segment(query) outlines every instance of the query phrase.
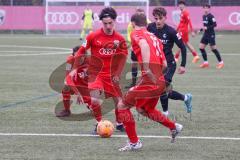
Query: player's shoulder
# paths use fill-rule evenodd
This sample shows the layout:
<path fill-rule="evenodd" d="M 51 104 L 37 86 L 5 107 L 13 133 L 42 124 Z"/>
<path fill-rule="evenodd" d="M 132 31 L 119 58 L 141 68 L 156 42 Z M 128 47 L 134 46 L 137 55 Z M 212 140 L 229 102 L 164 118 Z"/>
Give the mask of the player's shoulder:
<path fill-rule="evenodd" d="M 172 26 L 165 24 L 165 26 L 164 26 L 166 30 L 170 33 L 176 33 L 177 32 L 176 29 L 175 30 Z"/>
<path fill-rule="evenodd" d="M 189 12 L 186 8 L 183 12 L 184 15 L 189 15 Z"/>
<path fill-rule="evenodd" d="M 120 34 L 120 33 L 115 31 L 114 37 L 120 40 L 125 40 L 124 36 Z"/>
<path fill-rule="evenodd" d="M 210 12 L 208 16 L 211 18 L 214 18 L 214 15 L 211 13 Z"/>

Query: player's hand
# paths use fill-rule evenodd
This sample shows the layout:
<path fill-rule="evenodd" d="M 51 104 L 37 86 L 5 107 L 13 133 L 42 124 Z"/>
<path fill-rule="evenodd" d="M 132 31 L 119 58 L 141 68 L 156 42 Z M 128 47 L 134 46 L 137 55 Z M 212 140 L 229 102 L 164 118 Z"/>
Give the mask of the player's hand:
<path fill-rule="evenodd" d="M 112 80 L 114 83 L 119 83 L 120 79 L 119 76 L 114 76 L 113 75 Z"/>
<path fill-rule="evenodd" d="M 183 68 L 182 66 L 178 68 L 178 74 L 184 74 L 186 70 L 184 66 Z"/>
<path fill-rule="evenodd" d="M 205 27 L 204 25 L 203 30 L 206 31 L 207 29 L 206 25 Z"/>

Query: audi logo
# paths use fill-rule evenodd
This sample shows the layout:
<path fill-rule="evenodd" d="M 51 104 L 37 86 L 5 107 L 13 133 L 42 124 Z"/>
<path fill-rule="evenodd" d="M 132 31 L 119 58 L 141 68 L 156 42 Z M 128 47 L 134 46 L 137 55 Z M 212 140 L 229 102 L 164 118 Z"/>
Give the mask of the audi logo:
<path fill-rule="evenodd" d="M 52 25 L 73 25 L 78 23 L 79 19 L 79 15 L 75 12 L 48 12 L 46 16 L 46 23 Z"/>
<path fill-rule="evenodd" d="M 99 51 L 100 54 L 103 55 L 111 55 L 116 53 L 116 49 L 105 48 L 101 48 Z"/>
<path fill-rule="evenodd" d="M 232 12 L 229 16 L 229 20 L 230 24 L 235 25 L 240 25 L 240 12 Z"/>

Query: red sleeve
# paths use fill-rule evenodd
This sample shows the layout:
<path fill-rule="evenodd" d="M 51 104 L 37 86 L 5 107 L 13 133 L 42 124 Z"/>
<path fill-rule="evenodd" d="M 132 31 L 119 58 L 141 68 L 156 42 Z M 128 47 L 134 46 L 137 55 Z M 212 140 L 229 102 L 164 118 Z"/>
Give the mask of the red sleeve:
<path fill-rule="evenodd" d="M 186 17 L 188 21 L 190 29 L 190 31 L 193 31 L 192 22 L 191 21 L 189 12 L 186 12 Z"/>
<path fill-rule="evenodd" d="M 74 60 L 73 67 L 71 68 L 76 69 L 77 69 L 80 64 L 81 58 L 85 57 L 85 53 L 86 51 L 85 47 L 81 46 L 77 52 L 74 57 Z"/>
<path fill-rule="evenodd" d="M 85 48 L 87 51 L 90 47 L 91 49 L 93 39 L 94 37 L 94 33 L 93 32 L 91 33 L 86 37 L 86 42 L 81 46 L 85 47 Z"/>

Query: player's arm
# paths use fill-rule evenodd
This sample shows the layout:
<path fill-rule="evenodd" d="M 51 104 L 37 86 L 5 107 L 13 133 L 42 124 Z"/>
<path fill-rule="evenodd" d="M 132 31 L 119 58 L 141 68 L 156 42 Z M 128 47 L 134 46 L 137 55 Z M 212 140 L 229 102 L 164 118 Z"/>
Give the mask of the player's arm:
<path fill-rule="evenodd" d="M 181 52 L 182 61 L 181 62 L 181 67 L 184 67 L 185 69 L 186 63 L 186 51 L 187 53 L 186 48 L 181 38 L 180 34 L 175 31 L 174 30 L 171 34 L 173 37 L 173 39 L 177 46 L 180 48 Z"/>
<path fill-rule="evenodd" d="M 128 53 L 127 46 L 125 39 L 123 38 L 124 39 L 120 40 L 120 46 L 117 50 L 116 54 L 114 54 L 111 62 L 112 78 L 112 80 L 116 83 L 118 83 L 120 80 L 121 75 L 126 63 Z"/>
<path fill-rule="evenodd" d="M 144 39 L 140 39 L 138 44 L 139 44 L 141 51 L 143 66 L 144 74 L 148 75 L 148 76 L 152 81 L 152 82 L 156 83 L 156 79 L 149 67 L 150 61 L 150 48 L 146 40 Z"/>
<path fill-rule="evenodd" d="M 207 29 L 214 29 L 217 25 L 215 18 L 212 14 L 210 18 L 211 22 L 210 25 L 207 26 Z"/>

